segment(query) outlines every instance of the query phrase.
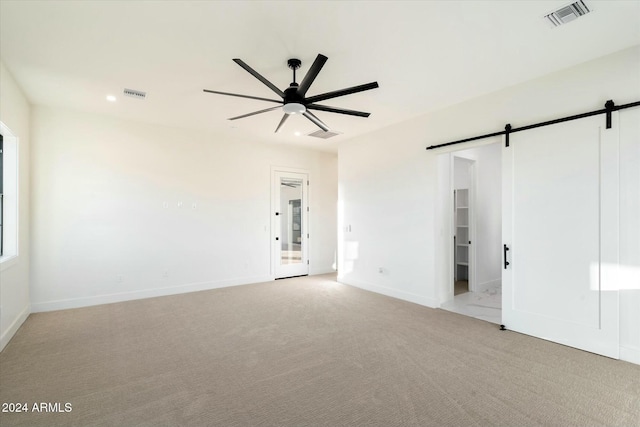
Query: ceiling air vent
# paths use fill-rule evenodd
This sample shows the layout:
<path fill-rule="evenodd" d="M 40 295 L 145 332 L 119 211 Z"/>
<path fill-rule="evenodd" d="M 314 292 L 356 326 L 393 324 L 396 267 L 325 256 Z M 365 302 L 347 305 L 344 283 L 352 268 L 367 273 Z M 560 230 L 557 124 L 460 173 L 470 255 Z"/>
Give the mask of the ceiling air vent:
<path fill-rule="evenodd" d="M 340 134 L 339 132 L 327 131 L 319 130 L 308 134 L 308 136 L 310 136 L 323 139 L 327 139 L 335 136 Z"/>
<path fill-rule="evenodd" d="M 123 95 L 139 99 L 145 99 L 146 97 L 146 92 L 130 89 L 125 88 L 123 91 Z"/>
<path fill-rule="evenodd" d="M 574 20 L 590 12 L 590 9 L 586 5 L 583 0 L 580 0 L 576 2 L 568 5 L 546 15 L 545 14 L 545 18 L 555 27 L 565 24 Z"/>

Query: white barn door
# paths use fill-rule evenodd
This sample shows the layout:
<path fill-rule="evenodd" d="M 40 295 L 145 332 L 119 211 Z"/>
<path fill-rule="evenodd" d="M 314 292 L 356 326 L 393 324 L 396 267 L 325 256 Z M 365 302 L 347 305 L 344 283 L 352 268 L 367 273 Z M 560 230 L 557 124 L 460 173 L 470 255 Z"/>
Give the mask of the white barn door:
<path fill-rule="evenodd" d="M 503 251 L 509 264 L 503 267 L 503 323 L 508 329 L 614 358 L 619 358 L 618 293 L 615 281 L 618 262 L 618 188 L 618 113 L 614 113 L 612 129 L 604 129 L 605 117 L 602 115 L 510 134 L 510 147 L 503 147 L 503 242 L 508 249 Z"/>

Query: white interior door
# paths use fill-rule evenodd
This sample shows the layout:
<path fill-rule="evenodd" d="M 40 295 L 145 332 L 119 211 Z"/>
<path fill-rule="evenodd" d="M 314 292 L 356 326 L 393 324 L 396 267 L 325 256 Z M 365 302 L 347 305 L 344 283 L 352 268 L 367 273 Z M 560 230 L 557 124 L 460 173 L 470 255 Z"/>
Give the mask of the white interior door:
<path fill-rule="evenodd" d="M 308 178 L 307 174 L 290 172 L 274 171 L 274 231 L 275 277 L 279 278 L 299 276 L 308 274 L 308 252 L 307 248 L 308 230 L 308 213 L 307 206 Z"/>
<path fill-rule="evenodd" d="M 503 147 L 503 241 L 508 249 L 504 251 L 509 265 L 503 268 L 503 324 L 509 329 L 614 358 L 619 357 L 618 294 L 614 282 L 618 259 L 618 145 L 617 116 L 612 129 L 604 129 L 604 115 L 515 133 L 510 136 L 510 147 Z"/>

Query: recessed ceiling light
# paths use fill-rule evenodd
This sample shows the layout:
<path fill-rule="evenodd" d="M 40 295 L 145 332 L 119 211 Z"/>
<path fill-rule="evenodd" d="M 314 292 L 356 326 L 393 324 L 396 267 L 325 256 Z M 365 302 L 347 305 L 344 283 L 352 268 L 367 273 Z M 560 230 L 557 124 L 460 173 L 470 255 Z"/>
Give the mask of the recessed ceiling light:
<path fill-rule="evenodd" d="M 113 95 L 107 95 L 106 98 L 106 100 L 110 102 L 114 102 L 116 101 L 116 97 Z"/>
<path fill-rule="evenodd" d="M 295 136 L 300 136 L 301 134 L 301 132 L 297 131 L 295 132 L 294 133 Z"/>

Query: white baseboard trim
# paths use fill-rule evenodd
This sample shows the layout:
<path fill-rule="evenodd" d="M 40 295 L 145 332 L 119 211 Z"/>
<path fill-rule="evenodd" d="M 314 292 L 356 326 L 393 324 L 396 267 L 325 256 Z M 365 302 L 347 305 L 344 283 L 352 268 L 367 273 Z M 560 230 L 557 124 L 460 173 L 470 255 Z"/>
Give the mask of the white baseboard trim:
<path fill-rule="evenodd" d="M 85 307 L 141 299 L 187 293 L 221 288 L 242 285 L 272 281 L 273 276 L 257 276 L 218 281 L 211 281 L 194 283 L 162 288 L 157 288 L 112 294 L 52 301 L 44 302 L 32 303 L 31 308 L 32 312 L 43 312 L 68 309 Z"/>
<path fill-rule="evenodd" d="M 0 337 L 0 351 L 2 351 L 28 317 L 31 312 L 31 307 L 28 303 L 27 305 L 14 320 L 8 328 L 4 331 Z"/>
<path fill-rule="evenodd" d="M 383 286 L 357 281 L 350 279 L 345 279 L 338 276 L 338 282 L 366 290 L 402 300 L 437 309 L 438 305 L 435 299 L 420 295 Z"/>
<path fill-rule="evenodd" d="M 620 346 L 619 358 L 621 360 L 640 365 L 640 348 L 636 348 L 626 347 Z"/>
<path fill-rule="evenodd" d="M 474 292 L 484 292 L 490 289 L 497 287 L 501 287 L 501 279 L 498 279 L 486 282 L 475 285 L 475 289 Z"/>

